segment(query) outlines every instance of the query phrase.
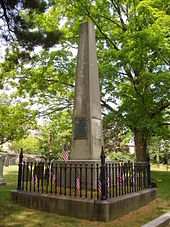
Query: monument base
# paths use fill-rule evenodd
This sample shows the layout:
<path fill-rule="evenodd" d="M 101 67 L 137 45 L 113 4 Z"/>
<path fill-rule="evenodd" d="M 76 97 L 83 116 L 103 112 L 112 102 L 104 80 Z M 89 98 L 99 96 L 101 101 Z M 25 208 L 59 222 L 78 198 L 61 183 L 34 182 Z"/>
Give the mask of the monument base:
<path fill-rule="evenodd" d="M 156 195 L 156 188 L 149 188 L 151 189 L 146 189 L 142 191 L 136 192 L 118 197 L 106 200 L 101 200 L 85 199 L 63 196 L 56 196 L 54 195 L 29 192 L 14 190 L 11 191 L 11 198 L 12 202 L 20 204 L 29 208 L 64 215 L 79 218 L 92 220 L 105 221 L 109 221 L 114 220 L 130 212 L 148 204 L 151 201 L 155 199 Z"/>

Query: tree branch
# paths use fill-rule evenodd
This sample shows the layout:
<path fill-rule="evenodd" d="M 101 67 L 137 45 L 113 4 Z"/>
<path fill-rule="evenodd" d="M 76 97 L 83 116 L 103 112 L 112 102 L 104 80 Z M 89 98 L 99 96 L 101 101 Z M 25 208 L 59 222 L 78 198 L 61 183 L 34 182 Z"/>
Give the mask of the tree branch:
<path fill-rule="evenodd" d="M 163 104 L 160 106 L 161 107 L 157 109 L 154 113 L 150 114 L 151 120 L 153 118 L 162 111 L 166 109 L 166 108 L 170 106 L 170 102 Z"/>
<path fill-rule="evenodd" d="M 7 8 L 5 4 L 4 0 L 0 0 L 0 3 L 4 13 L 3 16 L 4 17 L 7 24 L 8 29 L 9 31 L 10 36 L 11 34 L 10 33 L 12 30 L 10 28 L 10 24 L 9 26 L 10 19 L 8 17 L 7 12 Z"/>
<path fill-rule="evenodd" d="M 107 41 L 113 45 L 115 50 L 119 50 L 115 43 L 104 33 L 100 27 L 96 22 L 92 16 L 91 15 L 88 9 L 80 2 L 81 6 L 85 9 L 85 12 L 84 12 L 86 16 L 88 16 L 96 26 L 99 30 L 102 35 L 104 36 Z M 77 9 L 79 8 L 74 5 L 73 6 Z"/>
<path fill-rule="evenodd" d="M 103 15 L 100 17 L 106 18 L 104 19 L 108 20 L 116 25 L 123 30 L 123 29 L 118 23 L 107 17 Z"/>
<path fill-rule="evenodd" d="M 48 82 L 57 83 L 55 82 L 59 83 L 59 80 L 51 79 L 43 79 Z M 62 82 L 62 84 L 67 85 L 71 87 L 75 88 L 75 86 L 73 84 Z"/>
<path fill-rule="evenodd" d="M 115 8 L 118 14 L 120 21 L 121 25 L 122 23 L 122 28 L 125 33 L 126 29 L 127 31 L 126 26 L 124 22 L 123 19 L 121 12 L 120 7 L 116 5 L 116 3 L 112 0 L 111 1 L 111 2 Z"/>
<path fill-rule="evenodd" d="M 111 111 L 114 112 L 117 111 L 111 107 L 108 103 L 105 103 L 107 102 L 101 99 L 101 103 L 103 103 L 101 105 L 105 107 Z"/>

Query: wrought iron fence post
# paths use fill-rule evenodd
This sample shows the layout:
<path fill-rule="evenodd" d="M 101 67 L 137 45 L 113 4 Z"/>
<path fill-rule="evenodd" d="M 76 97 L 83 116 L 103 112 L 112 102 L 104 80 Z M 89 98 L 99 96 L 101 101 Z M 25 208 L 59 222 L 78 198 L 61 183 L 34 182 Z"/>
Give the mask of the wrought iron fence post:
<path fill-rule="evenodd" d="M 101 157 L 100 155 L 101 161 L 101 168 L 100 166 L 101 172 L 101 185 L 102 187 L 101 190 L 102 188 L 101 193 L 101 200 L 106 200 L 106 168 L 105 159 L 105 155 L 103 146 L 102 145 Z"/>
<path fill-rule="evenodd" d="M 148 188 L 151 188 L 151 178 L 150 165 L 150 157 L 148 152 L 147 154 L 147 158 L 146 156 L 147 162 L 147 178 L 148 184 Z"/>
<path fill-rule="evenodd" d="M 18 181 L 17 190 L 21 190 L 21 184 L 22 170 L 22 166 L 23 154 L 23 150 L 21 147 L 21 151 L 19 157 L 19 166 L 18 177 Z"/>

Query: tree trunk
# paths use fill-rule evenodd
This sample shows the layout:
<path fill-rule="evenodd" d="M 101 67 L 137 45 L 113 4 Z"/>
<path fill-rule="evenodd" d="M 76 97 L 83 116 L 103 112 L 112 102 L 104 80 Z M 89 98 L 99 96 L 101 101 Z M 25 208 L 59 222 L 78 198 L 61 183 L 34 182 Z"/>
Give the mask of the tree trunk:
<path fill-rule="evenodd" d="M 135 149 L 136 157 L 136 161 L 146 161 L 146 157 L 147 145 L 147 129 L 141 129 L 143 130 L 136 128 L 133 130 L 134 134 Z"/>

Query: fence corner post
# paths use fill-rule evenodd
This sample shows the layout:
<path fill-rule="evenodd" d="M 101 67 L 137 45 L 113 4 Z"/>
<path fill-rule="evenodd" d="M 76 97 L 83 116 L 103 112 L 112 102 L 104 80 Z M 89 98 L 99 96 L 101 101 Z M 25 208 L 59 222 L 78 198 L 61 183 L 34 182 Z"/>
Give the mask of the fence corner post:
<path fill-rule="evenodd" d="M 148 182 L 148 188 L 151 188 L 151 178 L 150 165 L 150 157 L 148 152 L 146 157 L 147 165 L 147 176 L 148 180 L 147 178 Z"/>
<path fill-rule="evenodd" d="M 21 183 L 22 169 L 23 153 L 23 149 L 21 147 L 21 151 L 19 157 L 19 164 L 18 177 L 18 181 L 17 190 L 21 190 Z"/>
<path fill-rule="evenodd" d="M 100 166 L 101 172 L 101 185 L 102 187 L 101 190 L 102 188 L 101 193 L 101 200 L 106 200 L 106 168 L 105 159 L 105 155 L 103 145 L 102 147 L 101 154 L 100 159 L 101 157 L 101 168 Z"/>

